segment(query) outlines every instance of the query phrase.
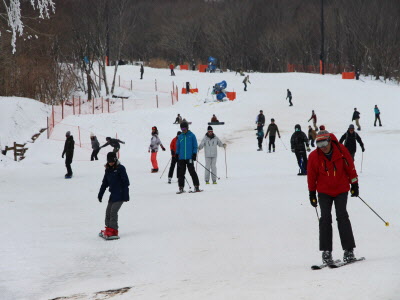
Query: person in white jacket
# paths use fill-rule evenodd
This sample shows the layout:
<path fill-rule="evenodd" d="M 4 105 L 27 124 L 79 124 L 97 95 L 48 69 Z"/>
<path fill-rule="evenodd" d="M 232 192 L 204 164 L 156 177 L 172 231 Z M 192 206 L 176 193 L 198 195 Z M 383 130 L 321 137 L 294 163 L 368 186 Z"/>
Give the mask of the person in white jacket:
<path fill-rule="evenodd" d="M 219 138 L 213 133 L 213 128 L 210 126 L 208 126 L 208 130 L 205 136 L 201 142 L 198 148 L 200 150 L 204 148 L 206 169 L 205 172 L 205 178 L 206 184 L 209 184 L 210 174 L 210 170 L 212 176 L 213 184 L 217 184 L 217 170 L 216 166 L 217 156 L 217 146 L 226 148 L 226 144 L 223 144 Z"/>
<path fill-rule="evenodd" d="M 157 173 L 158 171 L 157 153 L 160 145 L 163 151 L 165 151 L 166 150 L 158 136 L 158 130 L 156 126 L 153 126 L 152 129 L 152 133 L 151 142 L 148 150 L 149 154 L 151 151 L 151 162 L 153 167 L 151 171 L 153 173 Z"/>

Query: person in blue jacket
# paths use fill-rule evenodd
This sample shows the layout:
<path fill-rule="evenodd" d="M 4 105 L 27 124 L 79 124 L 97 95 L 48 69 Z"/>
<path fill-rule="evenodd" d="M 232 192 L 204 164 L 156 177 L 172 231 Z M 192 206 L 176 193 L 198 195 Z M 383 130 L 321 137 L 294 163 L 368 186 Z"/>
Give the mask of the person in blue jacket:
<path fill-rule="evenodd" d="M 184 191 L 185 180 L 186 166 L 192 178 L 194 187 L 196 192 L 200 192 L 199 185 L 199 179 L 194 167 L 194 162 L 197 159 L 198 145 L 196 137 L 189 129 L 188 123 L 184 121 L 180 125 L 182 133 L 178 137 L 176 147 L 176 155 L 178 159 L 178 171 L 179 169 L 178 177 L 179 193 L 185 192 Z"/>
<path fill-rule="evenodd" d="M 378 105 L 375 105 L 374 110 L 375 115 L 375 119 L 374 126 L 376 126 L 376 123 L 379 119 L 379 126 L 382 126 L 380 116 L 380 111 L 378 107 L 376 106 Z"/>
<path fill-rule="evenodd" d="M 109 152 L 107 155 L 107 163 L 105 166 L 105 174 L 98 195 L 99 202 L 102 202 L 102 198 L 108 186 L 109 187 L 110 195 L 106 211 L 105 224 L 105 230 L 102 230 L 99 235 L 108 238 L 113 237 L 118 238 L 118 212 L 124 202 L 129 201 L 129 187 L 130 183 L 125 168 L 118 160 L 115 152 Z"/>

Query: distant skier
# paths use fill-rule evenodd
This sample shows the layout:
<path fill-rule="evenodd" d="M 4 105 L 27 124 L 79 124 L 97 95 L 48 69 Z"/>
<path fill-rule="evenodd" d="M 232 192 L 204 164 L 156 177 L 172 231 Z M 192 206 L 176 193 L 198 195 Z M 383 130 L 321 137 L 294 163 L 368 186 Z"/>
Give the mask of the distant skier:
<path fill-rule="evenodd" d="M 310 203 L 314 208 L 320 203 L 321 216 L 319 220 L 319 248 L 322 253 L 322 259 L 323 263 L 328 265 L 333 263 L 332 254 L 332 218 L 331 211 L 333 203 L 335 203 L 336 216 L 342 248 L 344 251 L 343 261 L 348 262 L 355 259 L 353 250 L 356 246 L 351 225 L 346 207 L 349 188 L 351 192 L 351 197 L 357 197 L 359 193 L 358 176 L 353 162 L 347 150 L 343 145 L 339 144 L 335 136 L 327 131 L 321 131 L 317 133 L 316 141 L 317 149 L 310 154 L 307 172 L 307 177 Z M 318 202 L 317 199 L 317 191 L 318 193 Z"/>
<path fill-rule="evenodd" d="M 262 146 L 264 135 L 263 126 L 261 122 L 258 122 L 257 125 L 257 129 L 256 127 L 257 132 L 256 134 L 258 142 L 258 147 L 257 151 L 263 151 Z"/>
<path fill-rule="evenodd" d="M 209 171 L 205 170 L 205 180 L 206 184 L 209 184 L 210 174 L 210 170 L 211 172 L 213 184 L 217 184 L 217 168 L 216 166 L 218 150 L 217 152 L 217 146 L 221 147 L 226 148 L 226 144 L 223 144 L 219 138 L 214 134 L 212 126 L 208 126 L 207 132 L 205 136 L 201 142 L 198 148 L 199 151 L 204 148 L 205 158 L 205 166 Z"/>
<path fill-rule="evenodd" d="M 157 155 L 159 146 L 161 146 L 163 152 L 164 151 L 166 150 L 158 136 L 158 130 L 156 126 L 153 126 L 152 129 L 151 136 L 152 134 L 151 140 L 148 151 L 150 153 L 151 151 L 151 161 L 153 168 L 151 169 L 151 173 L 157 173 L 159 169 L 158 168 Z"/>
<path fill-rule="evenodd" d="M 360 70 L 357 68 L 355 72 L 356 80 L 359 80 L 360 74 Z"/>
<path fill-rule="evenodd" d="M 292 101 L 292 94 L 290 90 L 288 88 L 287 90 L 287 95 L 286 99 L 290 99 L 289 100 L 290 105 L 288 106 L 293 106 Z"/>
<path fill-rule="evenodd" d="M 108 186 L 111 193 L 108 202 L 105 218 L 105 230 L 100 231 L 99 236 L 103 237 L 106 239 L 118 239 L 118 212 L 124 202 L 130 201 L 129 194 L 129 188 L 130 182 L 125 168 L 118 160 L 115 152 L 109 152 L 107 155 L 107 162 L 105 166 L 105 172 L 98 195 L 99 202 L 102 202 L 103 196 Z"/>
<path fill-rule="evenodd" d="M 382 126 L 380 116 L 380 111 L 378 107 L 376 106 L 378 105 L 375 105 L 374 110 L 375 115 L 375 119 L 374 126 L 376 126 L 377 119 L 378 121 L 379 119 L 379 126 Z"/>
<path fill-rule="evenodd" d="M 112 147 L 113 147 L 113 152 L 117 153 L 120 149 L 120 145 L 119 143 L 125 144 L 126 143 L 118 139 L 113 139 L 110 137 L 106 137 L 106 141 L 107 141 L 104 145 L 100 147 L 100 149 L 105 147 L 109 145 Z"/>
<path fill-rule="evenodd" d="M 176 137 L 173 138 L 170 144 L 171 158 L 171 164 L 169 169 L 168 178 L 168 183 L 171 184 L 171 182 L 173 175 L 174 170 L 176 165 L 178 161 L 178 157 L 176 153 L 176 146 L 178 137 L 181 133 L 181 131 L 178 131 Z M 179 163 L 177 166 L 177 178 L 179 174 Z"/>
<path fill-rule="evenodd" d="M 317 122 L 317 117 L 314 111 L 315 110 L 312 110 L 312 114 L 309 120 L 308 119 L 308 123 L 310 120 L 313 120 L 313 125 L 316 131 L 317 129 L 318 131 Z"/>
<path fill-rule="evenodd" d="M 357 126 L 357 130 L 359 130 L 360 132 L 361 128 L 361 127 L 359 123 L 360 115 L 360 114 L 357 110 L 357 108 L 354 108 L 353 117 L 352 116 L 352 121 L 356 121 L 355 122 Z"/>
<path fill-rule="evenodd" d="M 144 67 L 142 63 L 140 69 L 141 78 L 139 79 L 143 79 Z"/>
<path fill-rule="evenodd" d="M 243 81 L 244 85 L 244 91 L 247 91 L 247 83 L 251 84 L 251 82 L 249 80 L 249 75 L 245 76 L 245 77 Z"/>
<path fill-rule="evenodd" d="M 186 167 L 187 168 L 192 178 L 194 187 L 196 192 L 200 192 L 199 185 L 199 180 L 196 172 L 194 166 L 194 162 L 197 158 L 198 146 L 197 142 L 196 137 L 189 129 L 189 124 L 186 122 L 182 122 L 180 125 L 182 133 L 178 136 L 176 152 L 178 159 L 179 172 L 178 177 L 179 193 L 184 193 Z"/>
<path fill-rule="evenodd" d="M 92 150 L 93 150 L 91 156 L 91 161 L 96 160 L 98 160 L 98 158 L 97 156 L 100 150 L 100 145 L 95 134 L 93 133 L 90 134 L 90 135 Z"/>
<path fill-rule="evenodd" d="M 315 147 L 314 143 L 316 136 L 316 132 L 312 127 L 310 124 L 308 127 L 308 138 L 310 142 L 312 147 Z"/>
<path fill-rule="evenodd" d="M 263 110 L 260 110 L 260 111 L 256 118 L 256 122 L 254 123 L 258 124 L 259 121 L 263 127 L 265 124 L 265 115 L 263 114 Z"/>
<path fill-rule="evenodd" d="M 268 152 L 271 153 L 271 145 L 273 149 L 273 152 L 275 152 L 275 142 L 276 134 L 278 134 L 279 139 L 280 137 L 280 135 L 278 127 L 275 123 L 275 120 L 272 118 L 270 123 L 267 129 L 267 131 L 265 135 L 265 140 L 267 137 L 269 133 L 269 139 Z"/>
<path fill-rule="evenodd" d="M 214 122 L 219 122 L 219 121 L 215 115 L 214 113 L 211 119 L 211 122 L 216 123 Z"/>
<path fill-rule="evenodd" d="M 178 114 L 174 123 L 172 124 L 180 124 L 182 121 L 182 116 L 181 118 L 180 114 Z"/>
<path fill-rule="evenodd" d="M 171 76 L 175 76 L 174 69 L 174 65 L 171 63 L 169 67 L 171 72 Z"/>
<path fill-rule="evenodd" d="M 295 132 L 292 134 L 291 139 L 291 149 L 293 153 L 295 153 L 300 170 L 300 172 L 296 175 L 307 175 L 307 158 L 306 149 L 308 153 L 310 150 L 308 140 L 306 135 L 302 130 L 301 132 L 301 127 L 298 123 L 295 126 Z M 306 148 L 305 146 L 306 143 Z"/>
<path fill-rule="evenodd" d="M 192 69 L 194 72 L 196 68 L 196 64 L 193 58 L 192 61 Z"/>
<path fill-rule="evenodd" d="M 70 132 L 71 131 L 67 131 L 66 134 L 66 138 L 64 148 L 62 155 L 62 157 L 63 159 L 65 154 L 66 156 L 65 163 L 67 170 L 67 174 L 65 174 L 65 178 L 72 178 L 73 173 L 72 170 L 71 166 L 73 159 L 74 149 L 74 145 L 75 143 L 73 137 Z"/>
<path fill-rule="evenodd" d="M 363 153 L 365 150 L 364 145 L 362 141 L 360 136 L 354 131 L 354 125 L 350 124 L 348 129 L 346 133 L 342 135 L 342 136 L 339 141 L 339 143 L 342 143 L 348 150 L 354 162 L 354 160 L 357 146 L 356 144 L 356 140 L 360 145 Z"/>

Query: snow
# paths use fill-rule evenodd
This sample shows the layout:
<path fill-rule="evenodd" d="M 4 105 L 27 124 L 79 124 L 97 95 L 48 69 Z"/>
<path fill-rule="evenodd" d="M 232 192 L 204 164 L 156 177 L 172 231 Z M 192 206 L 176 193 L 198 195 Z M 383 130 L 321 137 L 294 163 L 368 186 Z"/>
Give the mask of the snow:
<path fill-rule="evenodd" d="M 3 260 L 0 275 L 0 292 L 2 299 L 48 299 L 73 296 L 77 299 L 102 299 L 96 292 L 132 286 L 128 292 L 115 295 L 114 299 L 398 299 L 400 291 L 400 230 L 397 222 L 400 210 L 397 194 L 399 156 L 395 153 L 400 144 L 400 123 L 397 116 L 400 108 L 399 86 L 372 81 L 367 78 L 363 81 L 343 80 L 338 76 L 294 73 L 280 74 L 251 73 L 247 92 L 243 91 L 242 77 L 234 73 L 210 74 L 176 70 L 176 76 L 171 78 L 169 70 L 145 68 L 144 79 L 139 81 L 139 66 L 120 66 L 118 73 L 125 81 L 133 80 L 134 92 L 123 91 L 130 97 L 126 103 L 141 102 L 127 110 L 110 114 L 70 116 L 54 128 L 54 138 L 48 140 L 45 132 L 29 148 L 25 160 L 15 163 L 1 155 L 0 176 L 0 218 L 4 226 L 0 251 Z M 390 224 L 389 228 L 357 198 L 348 198 L 348 209 L 357 245 L 355 256 L 366 256 L 366 261 L 334 270 L 311 271 L 310 266 L 320 262 L 321 254 L 318 249 L 318 226 L 316 213 L 309 203 L 306 178 L 297 176 L 298 168 L 294 154 L 290 150 L 290 138 L 298 122 L 306 132 L 312 108 L 317 113 L 318 125 L 323 124 L 339 138 L 350 124 L 354 106 L 361 112 L 362 137 L 367 151 L 356 153 L 356 165 L 360 179 L 360 196 Z M 167 172 L 159 179 L 170 158 L 168 145 L 180 127 L 173 124 L 177 113 L 193 122 L 190 128 L 201 142 L 213 113 L 225 126 L 213 126 L 215 134 L 227 144 L 226 157 L 228 165 L 226 175 L 224 149 L 219 148 L 217 185 L 204 185 L 204 168 L 197 166 L 203 193 L 176 195 L 177 184 L 167 185 Z M 88 133 L 95 132 L 103 144 L 106 136 L 116 136 L 127 143 L 121 146 L 121 163 L 126 167 L 131 183 L 131 201 L 122 205 L 119 215 L 120 241 L 105 241 L 96 235 L 103 227 L 106 204 L 97 202 L 97 195 L 104 172 L 105 154 L 112 148 L 102 149 L 99 161 L 89 162 L 90 150 L 88 146 L 76 147 L 72 168 L 75 176 L 70 180 L 64 180 L 63 134 L 71 128 L 77 142 L 77 125 L 85 134 L 81 136 L 82 144 L 89 143 Z M 0 122 L 2 144 L 27 139 L 45 124 L 47 108 L 33 100 L 0 98 Z M 257 153 L 254 119 L 262 108 L 267 122 L 274 117 L 283 138 L 276 141 L 277 153 L 267 154 L 265 150 Z M 222 80 L 228 81 L 228 91 L 237 91 L 237 100 L 220 103 L 204 103 L 208 88 Z M 152 175 L 148 149 L 153 125 L 158 127 L 161 140 L 168 151 L 158 153 L 160 172 Z M 199 95 L 179 95 L 179 102 L 172 106 L 169 93 L 173 82 L 181 88 L 186 81 L 199 88 Z M 155 79 L 169 97 L 164 96 L 159 109 L 155 108 L 153 87 Z M 343 258 L 336 224 L 334 219 L 334 258 Z M 375 103 L 380 108 L 383 127 L 373 127 Z M 285 99 L 287 87 L 292 91 L 294 107 L 290 107 Z M 199 152 L 199 161 L 204 164 L 204 152 Z M 112 78 L 112 67 L 107 74 Z"/>

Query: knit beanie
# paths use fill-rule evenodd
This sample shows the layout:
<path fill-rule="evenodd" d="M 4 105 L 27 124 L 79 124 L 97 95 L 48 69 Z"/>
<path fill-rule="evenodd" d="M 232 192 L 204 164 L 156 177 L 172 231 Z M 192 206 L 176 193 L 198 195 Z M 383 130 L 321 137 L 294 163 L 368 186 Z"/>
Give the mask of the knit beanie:
<path fill-rule="evenodd" d="M 326 130 L 322 130 L 318 132 L 316 138 L 316 142 L 330 139 L 330 133 Z"/>
<path fill-rule="evenodd" d="M 208 126 L 208 130 L 207 128 L 208 131 L 213 131 L 213 130 L 212 126 Z"/>

